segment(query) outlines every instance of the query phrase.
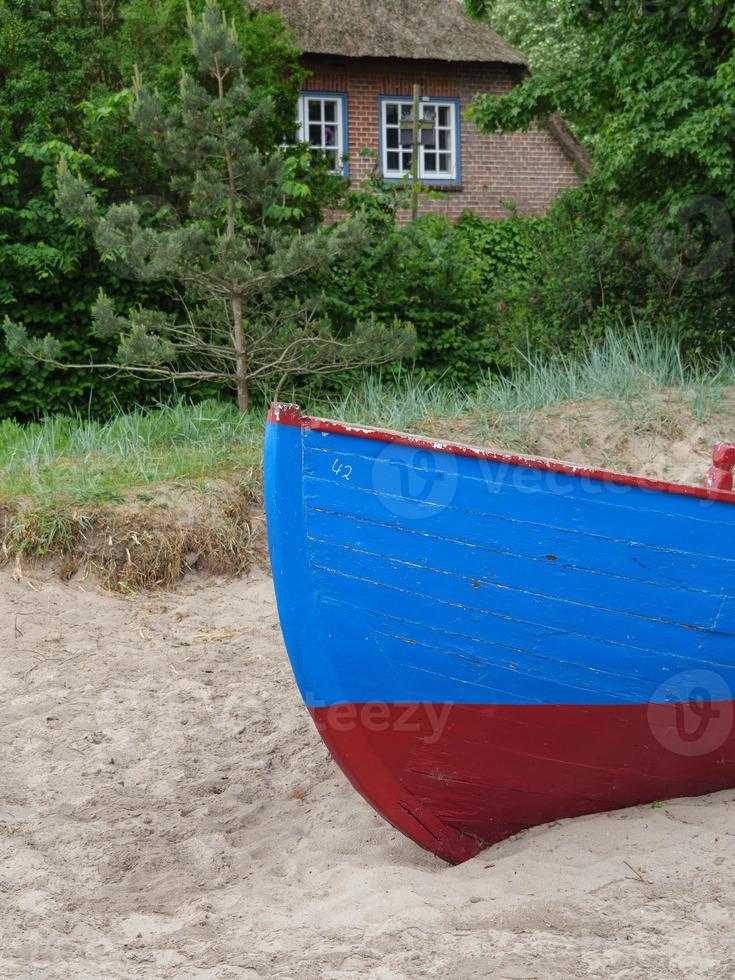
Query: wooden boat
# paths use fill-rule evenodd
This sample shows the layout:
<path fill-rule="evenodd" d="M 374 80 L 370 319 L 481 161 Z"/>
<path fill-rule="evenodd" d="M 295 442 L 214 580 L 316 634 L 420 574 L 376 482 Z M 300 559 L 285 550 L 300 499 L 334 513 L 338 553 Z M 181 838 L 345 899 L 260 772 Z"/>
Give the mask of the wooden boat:
<path fill-rule="evenodd" d="M 710 792 L 735 786 L 734 690 L 735 686 L 735 511 L 731 472 L 735 448 L 720 444 L 705 487 L 677 485 L 302 416 L 296 406 L 275 405 L 269 415 L 265 459 L 266 500 L 272 567 L 283 634 L 301 694 L 328 748 L 357 790 L 396 828 L 449 862 L 461 862 L 488 845 L 535 824 L 637 804 Z"/>

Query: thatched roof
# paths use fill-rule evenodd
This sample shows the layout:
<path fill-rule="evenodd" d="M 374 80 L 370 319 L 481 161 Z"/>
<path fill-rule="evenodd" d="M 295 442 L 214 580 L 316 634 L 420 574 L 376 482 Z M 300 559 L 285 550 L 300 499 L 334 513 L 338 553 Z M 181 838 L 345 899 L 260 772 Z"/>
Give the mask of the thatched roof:
<path fill-rule="evenodd" d="M 382 57 L 408 59 L 434 59 L 446 61 L 489 62 L 524 65 L 523 57 L 487 26 L 468 18 L 460 0 L 248 0 L 251 6 L 263 12 L 278 12 L 296 36 L 298 44 L 307 53 L 336 55 L 350 57 Z"/>

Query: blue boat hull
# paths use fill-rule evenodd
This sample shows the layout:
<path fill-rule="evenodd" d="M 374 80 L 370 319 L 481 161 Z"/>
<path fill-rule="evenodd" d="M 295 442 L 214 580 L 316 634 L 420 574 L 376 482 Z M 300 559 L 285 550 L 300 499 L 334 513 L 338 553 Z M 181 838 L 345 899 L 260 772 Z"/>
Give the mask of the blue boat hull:
<path fill-rule="evenodd" d="M 735 515 L 732 494 L 661 484 L 301 417 L 296 408 L 273 409 L 266 442 L 266 501 L 272 564 L 283 634 L 302 695 L 332 753 L 355 785 L 378 810 L 413 839 L 449 860 L 464 860 L 485 845 L 535 823 L 668 797 L 708 792 L 735 784 L 732 692 L 735 688 Z"/>

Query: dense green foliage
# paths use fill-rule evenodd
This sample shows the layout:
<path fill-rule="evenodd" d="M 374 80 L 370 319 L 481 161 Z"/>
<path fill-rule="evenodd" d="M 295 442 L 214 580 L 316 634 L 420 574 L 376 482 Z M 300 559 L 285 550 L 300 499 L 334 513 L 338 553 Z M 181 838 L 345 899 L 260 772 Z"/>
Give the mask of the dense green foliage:
<path fill-rule="evenodd" d="M 85 100 L 122 88 L 116 61 L 115 30 L 120 18 L 105 19 L 105 4 L 78 4 L 63 0 L 1 0 L 0 5 L 0 314 L 23 319 L 33 332 L 56 332 L 68 357 L 83 362 L 106 355 L 109 346 L 91 337 L 84 325 L 98 289 L 103 286 L 128 303 L 154 294 L 164 304 L 166 298 L 147 286 L 120 277 L 97 261 L 89 236 L 65 222 L 54 204 L 55 172 L 60 153 L 73 152 L 84 167 L 93 164 L 85 151 L 104 145 L 104 152 L 93 172 L 113 197 L 152 192 L 157 177 L 150 155 L 137 137 L 122 138 L 117 122 L 106 131 L 84 111 Z M 89 404 L 101 414 L 113 410 L 116 402 L 156 396 L 156 392 L 119 378 L 94 378 L 85 370 L 67 372 L 28 366 L 4 349 L 0 353 L 0 417 L 30 415 Z M 125 113 L 125 99 L 118 99 L 115 114 Z"/>
<path fill-rule="evenodd" d="M 521 52 L 533 72 L 543 71 L 548 65 L 552 67 L 564 61 L 575 64 L 579 58 L 583 41 L 582 32 L 575 29 L 565 16 L 565 0 L 546 0 L 542 3 L 531 0 L 489 0 L 482 10 L 482 16 L 498 34 Z"/>
<path fill-rule="evenodd" d="M 517 44 L 526 30 L 531 41 L 533 74 L 505 96 L 480 96 L 470 114 L 487 131 L 525 128 L 557 110 L 580 132 L 593 156 L 593 170 L 583 190 L 570 194 L 553 208 L 544 234 L 537 238 L 538 259 L 526 286 L 508 290 L 509 331 L 525 322 L 532 338 L 567 348 L 587 333 L 599 333 L 610 322 L 635 315 L 683 335 L 688 347 L 707 350 L 733 340 L 735 299 L 732 264 L 735 157 L 735 3 L 689 0 L 679 3 L 633 0 L 527 0 L 513 12 L 504 0 L 466 0 L 473 12 L 512 26 Z M 533 18 L 563 41 L 543 44 L 529 21 Z"/>
<path fill-rule="evenodd" d="M 548 58 L 524 83 L 502 97 L 482 96 L 474 106 L 473 119 L 486 129 L 519 129 L 558 110 L 593 141 L 596 181 L 601 189 L 630 204 L 645 202 L 669 203 L 691 195 L 717 195 L 730 209 L 735 203 L 735 35 L 735 1 L 690 0 L 680 3 L 634 0 L 558 0 L 559 30 L 570 29 L 579 43 L 576 56 Z M 492 0 L 467 0 L 477 13 L 492 7 Z M 526 0 L 527 8 L 548 12 L 547 0 Z"/>
<path fill-rule="evenodd" d="M 14 319 L 23 319 L 33 332 L 53 332 L 59 339 L 66 359 L 83 363 L 92 358 L 107 358 L 112 345 L 91 335 L 86 328 L 89 312 L 101 287 L 113 292 L 121 302 L 132 303 L 149 297 L 165 305 L 167 297 L 148 285 L 119 277 L 99 262 L 86 233 L 64 221 L 53 202 L 58 148 L 48 144 L 43 148 L 24 143 L 13 155 L 6 154 L 0 193 L 0 312 Z M 119 377 L 94 377 L 85 369 L 62 371 L 39 365 L 31 366 L 2 347 L 0 351 L 0 417 L 28 417 L 48 411 L 92 405 L 97 413 L 107 414 L 115 409 L 116 403 L 155 398 L 159 392 Z"/>
<path fill-rule="evenodd" d="M 101 263 L 90 232 L 65 222 L 54 202 L 58 157 L 68 155 L 109 203 L 169 196 L 167 182 L 149 145 L 127 121 L 131 101 L 132 67 L 136 61 L 163 92 L 175 92 L 181 68 L 191 62 L 191 46 L 185 35 L 186 3 L 179 0 L 154 0 L 80 4 L 65 0 L 0 0 L 0 315 L 24 322 L 32 336 L 53 333 L 61 342 L 65 361 L 107 361 L 115 345 L 95 336 L 89 328 L 91 311 L 100 287 L 124 310 L 141 301 L 171 309 L 169 290 L 152 281 L 140 281 L 117 263 Z M 135 383 L 118 374 L 104 376 L 85 370 L 64 370 L 28 365 L 2 348 L 0 352 L 0 417 L 24 417 L 76 407 L 107 415 L 118 401 L 125 403 L 159 397 L 157 385 Z M 295 51 L 276 18 L 250 15 L 242 3 L 227 0 L 244 39 L 245 62 L 253 88 L 274 100 L 270 131 L 262 134 L 263 141 L 279 142 L 293 134 L 293 102 L 302 78 Z M 202 10 L 205 0 L 192 0 L 193 11 Z"/>
<path fill-rule="evenodd" d="M 612 206 L 589 186 L 561 197 L 552 207 L 548 216 L 534 227 L 527 224 L 534 257 L 523 276 L 505 277 L 498 290 L 504 310 L 499 329 L 510 338 L 527 334 L 529 348 L 540 351 L 571 351 L 585 346 L 591 337 L 602 337 L 611 327 L 640 321 L 678 337 L 686 353 L 709 353 L 732 341 L 735 316 L 729 260 L 730 236 L 726 236 L 725 251 L 719 241 L 708 241 L 708 225 L 697 227 L 703 215 L 697 206 L 686 223 L 681 220 L 686 211 L 658 213 L 655 208 L 630 210 Z"/>
<path fill-rule="evenodd" d="M 499 329 L 501 314 L 496 293 L 501 280 L 520 276 L 531 267 L 534 253 L 528 230 L 537 222 L 514 219 L 489 223 L 468 212 L 456 225 L 439 216 L 427 215 L 410 224 L 386 223 L 379 219 L 373 222 L 370 236 L 357 258 L 341 264 L 323 285 L 330 317 L 344 329 L 368 315 L 388 321 L 393 317 L 410 321 L 416 332 L 416 365 L 429 379 L 450 378 L 466 385 L 477 381 L 487 369 L 507 366 L 515 359 L 515 338 L 505 337 Z"/>

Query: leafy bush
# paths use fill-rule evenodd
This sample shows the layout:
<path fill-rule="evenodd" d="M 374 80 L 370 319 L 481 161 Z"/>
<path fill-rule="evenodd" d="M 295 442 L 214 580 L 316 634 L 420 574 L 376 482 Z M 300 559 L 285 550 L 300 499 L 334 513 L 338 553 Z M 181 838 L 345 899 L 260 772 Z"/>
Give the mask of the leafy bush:
<path fill-rule="evenodd" d="M 735 5 L 732 1 L 671 3 L 629 0 L 532 0 L 524 5 L 507 0 L 465 0 L 469 11 L 509 30 L 509 39 L 530 54 L 534 72 L 502 95 L 487 93 L 478 97 L 469 114 L 483 132 L 514 132 L 558 110 L 584 139 L 594 162 L 584 188 L 558 201 L 537 241 L 538 254 L 525 289 L 508 283 L 502 301 L 507 307 L 502 326 L 511 336 L 525 323 L 531 343 L 570 349 L 584 335 L 599 334 L 610 321 L 636 316 L 680 335 L 686 351 L 706 352 L 732 340 L 735 303 L 732 269 L 735 155 L 735 115 L 732 110 L 735 76 Z"/>
<path fill-rule="evenodd" d="M 484 282 L 488 288 L 494 288 L 499 280 L 525 276 L 529 271 L 535 258 L 534 231 L 543 226 L 543 218 L 519 218 L 514 214 L 507 220 L 486 221 L 471 211 L 465 211 L 456 226 L 460 237 L 470 248 L 473 255 L 479 262 Z"/>
<path fill-rule="evenodd" d="M 117 277 L 111 269 L 100 263 L 88 233 L 65 222 L 54 205 L 52 188 L 55 184 L 55 166 L 27 154 L 38 152 L 28 146 L 0 162 L 4 179 L 0 187 L 0 315 L 24 319 L 30 331 L 41 335 L 50 332 L 59 337 L 66 357 L 83 363 L 91 359 L 110 360 L 113 344 L 92 337 L 88 329 L 89 312 L 101 287 L 110 291 L 123 302 L 132 304 L 153 296 L 158 304 L 166 305 L 167 297 L 149 283 L 136 282 Z M 63 371 L 36 365 L 29 368 L 27 362 L 10 354 L 4 346 L 0 348 L 0 417 L 23 419 L 74 408 L 105 416 L 116 410 L 118 403 L 129 405 L 158 397 L 161 391 L 111 374 L 93 377 L 88 370 Z"/>
<path fill-rule="evenodd" d="M 732 340 L 735 320 L 730 259 L 731 233 L 718 227 L 719 214 L 685 213 L 680 210 L 641 206 L 629 209 L 613 206 L 588 185 L 559 197 L 544 220 L 523 223 L 530 247 L 520 275 L 499 273 L 494 293 L 501 316 L 497 320 L 497 344 L 504 352 L 518 346 L 539 353 L 571 352 L 583 348 L 590 339 L 601 338 L 612 325 L 635 320 L 675 332 L 686 352 L 709 353 Z"/>
<path fill-rule="evenodd" d="M 732 342 L 735 329 L 735 300 L 731 265 L 732 229 L 714 201 L 712 214 L 706 206 L 696 211 L 647 205 L 626 208 L 613 203 L 591 183 L 559 197 L 545 218 L 511 216 L 508 220 L 487 222 L 468 211 L 455 226 L 438 217 L 425 217 L 402 229 L 385 217 L 391 211 L 389 198 L 374 216 L 372 241 L 355 265 L 343 266 L 331 282 L 324 284 L 332 308 L 346 325 L 369 312 L 406 319 L 415 325 L 418 341 L 417 365 L 431 380 L 444 376 L 468 386 L 489 370 L 507 372 L 525 357 L 573 354 L 587 350 L 590 341 L 601 340 L 613 328 L 637 322 L 674 335 L 686 354 L 707 355 Z"/>
<path fill-rule="evenodd" d="M 385 221 L 385 210 L 373 217 L 372 236 L 356 261 L 345 263 L 323 285 L 330 317 L 346 331 L 362 318 L 373 315 L 380 320 L 402 319 L 413 325 L 417 339 L 416 365 L 430 381 L 445 376 L 465 385 L 475 382 L 487 371 L 509 362 L 509 353 L 499 346 L 497 324 L 501 314 L 495 298 L 499 277 L 523 276 L 533 259 L 533 249 L 525 219 L 487 222 L 468 212 L 456 225 L 437 215 L 427 215 L 404 227 Z"/>

